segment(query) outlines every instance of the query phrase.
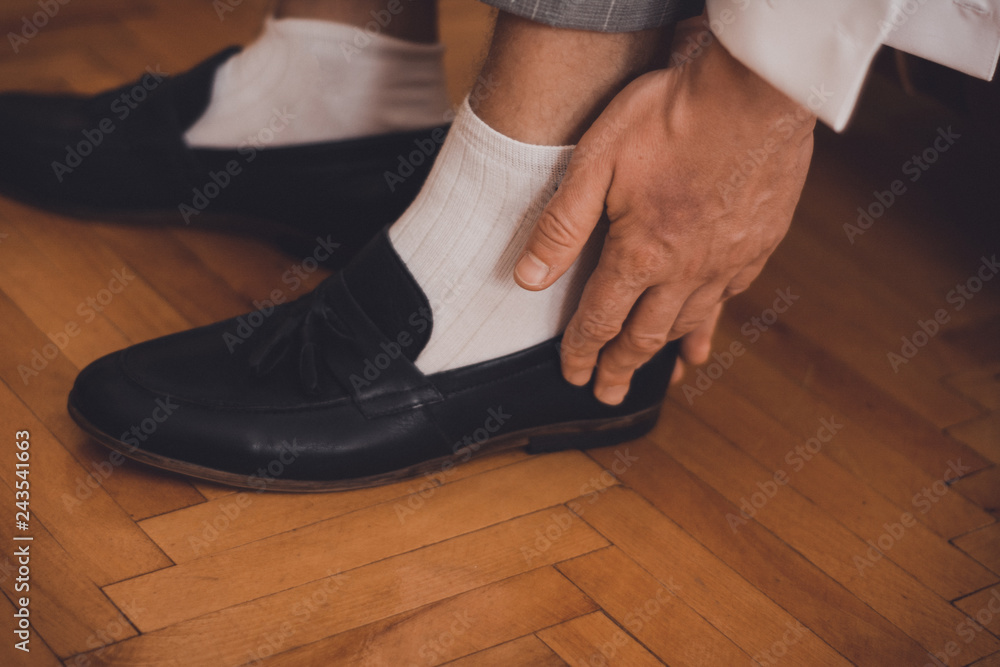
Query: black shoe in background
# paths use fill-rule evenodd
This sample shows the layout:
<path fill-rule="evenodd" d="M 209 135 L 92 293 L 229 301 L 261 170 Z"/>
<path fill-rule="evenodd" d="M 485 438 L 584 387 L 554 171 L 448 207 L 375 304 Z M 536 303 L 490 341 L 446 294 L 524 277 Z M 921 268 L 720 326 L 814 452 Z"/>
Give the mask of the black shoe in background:
<path fill-rule="evenodd" d="M 54 212 L 81 218 L 134 223 L 202 226 L 261 236 L 300 257 L 311 252 L 317 236 L 329 236 L 341 246 L 332 259 L 334 265 L 345 262 L 373 236 L 402 213 L 419 190 L 444 139 L 447 126 L 340 141 L 273 147 L 267 146 L 293 118 L 283 109 L 275 109 L 270 122 L 251 141 L 234 150 L 189 148 L 182 137 L 207 109 L 217 68 L 240 50 L 230 47 L 177 77 L 166 76 L 151 67 L 137 82 L 91 97 L 18 93 L 0 93 L 0 193 Z"/>

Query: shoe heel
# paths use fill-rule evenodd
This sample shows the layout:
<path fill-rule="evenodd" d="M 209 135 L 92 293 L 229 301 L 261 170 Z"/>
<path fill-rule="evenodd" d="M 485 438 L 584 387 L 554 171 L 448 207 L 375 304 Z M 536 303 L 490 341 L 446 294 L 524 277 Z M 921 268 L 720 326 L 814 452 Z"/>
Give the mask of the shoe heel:
<path fill-rule="evenodd" d="M 610 424 L 606 423 L 595 427 L 583 423 L 576 429 L 553 433 L 538 434 L 530 437 L 526 450 L 530 454 L 537 454 L 561 451 L 569 449 L 588 449 L 615 445 L 639 438 L 651 431 L 655 425 L 659 414 L 659 406 L 653 409 Z"/>

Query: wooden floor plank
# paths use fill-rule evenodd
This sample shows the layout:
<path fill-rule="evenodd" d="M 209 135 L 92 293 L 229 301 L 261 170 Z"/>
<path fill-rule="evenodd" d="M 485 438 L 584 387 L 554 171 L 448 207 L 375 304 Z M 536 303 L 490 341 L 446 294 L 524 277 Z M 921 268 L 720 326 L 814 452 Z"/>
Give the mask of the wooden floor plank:
<path fill-rule="evenodd" d="M 568 664 L 563 660 L 544 643 L 533 634 L 525 637 L 488 649 L 448 663 L 448 667 L 564 667 Z"/>
<path fill-rule="evenodd" d="M 634 664 L 623 649 L 619 656 L 619 648 L 629 647 L 643 659 L 635 638 L 668 665 L 740 664 L 750 661 L 751 657 L 680 599 L 681 587 L 673 578 L 665 582 L 658 581 L 615 546 L 558 565 L 559 570 L 591 597 L 604 611 L 599 618 L 586 623 L 581 620 L 570 629 L 551 628 L 539 634 L 540 638 L 571 663 L 592 664 L 607 659 L 609 663 Z M 557 647 L 568 639 L 572 640 L 566 649 L 573 649 L 572 653 Z M 582 646 L 576 637 L 582 634 L 588 638 Z M 614 580 L 608 577 L 607 572 L 615 572 Z M 604 614 L 608 614 L 616 623 L 611 623 Z M 845 664 L 834 661 L 824 664 Z M 582 633 L 583 628 L 591 628 L 588 632 Z"/>
<path fill-rule="evenodd" d="M 949 435 L 970 446 L 982 455 L 995 463 L 1000 464 L 1000 409 L 993 412 L 950 427 L 946 430 Z"/>
<path fill-rule="evenodd" d="M 963 369 L 949 363 L 940 350 L 947 345 L 929 344 L 910 362 L 893 367 L 888 358 L 889 351 L 899 352 L 901 336 L 910 336 L 918 327 L 917 320 L 933 319 L 933 312 L 910 319 L 900 315 L 880 324 L 874 317 L 868 317 L 859 302 L 863 297 L 846 302 L 838 297 L 838 289 L 825 278 L 813 275 L 816 260 L 803 253 L 777 253 L 766 278 L 758 281 L 747 292 L 749 300 L 762 304 L 773 303 L 779 290 L 790 291 L 797 297 L 781 317 L 781 324 L 826 349 L 839 360 L 877 387 L 939 428 L 973 417 L 980 412 L 975 406 L 940 383 L 941 376 Z M 880 304 L 871 304 L 872 309 L 887 310 Z M 797 250 L 807 244 L 796 243 Z"/>
<path fill-rule="evenodd" d="M 180 664 L 211 667 L 247 659 L 247 653 L 268 642 L 285 651 L 520 574 L 608 546 L 608 542 L 579 520 L 573 523 L 529 564 L 521 549 L 552 524 L 551 511 L 542 511 L 501 523 L 466 535 L 340 573 L 331 570 L 325 578 L 163 628 L 111 646 L 100 656 L 85 654 L 96 665 L 142 664 L 151 666 Z"/>
<path fill-rule="evenodd" d="M 170 565 L 170 561 L 100 487 L 83 500 L 78 500 L 77 489 L 88 474 L 61 444 L 13 394 L 7 386 L 0 385 L 0 411 L 13 429 L 29 431 L 30 437 L 28 483 L 33 490 L 30 514 L 43 523 L 61 545 L 74 556 L 91 580 L 101 585 L 133 577 Z M 14 465 L 0 466 L 0 477 L 10 488 L 14 488 L 18 479 Z M 102 526 L 102 531 L 94 530 L 93 526 Z"/>
<path fill-rule="evenodd" d="M 990 656 L 988 656 L 979 661 L 975 662 L 972 667 L 1000 667 L 1000 651 Z"/>
<path fill-rule="evenodd" d="M 937 446 L 943 440 L 951 444 L 950 458 L 933 453 L 936 463 L 919 466 L 909 445 L 899 445 L 899 449 L 884 445 L 886 436 L 899 441 L 900 435 L 889 436 L 872 433 L 866 420 L 858 420 L 856 411 L 818 399 L 805 387 L 769 365 L 755 347 L 746 351 L 726 372 L 720 381 L 747 399 L 797 435 L 803 443 L 816 436 L 826 418 L 846 425 L 830 443 L 822 443 L 822 451 L 856 476 L 866 481 L 899 507 L 911 506 L 929 493 L 933 511 L 918 514 L 918 519 L 940 535 L 949 538 L 992 522 L 993 518 L 959 494 L 937 493 L 945 475 L 954 476 L 956 469 L 965 476 L 989 464 L 972 450 L 953 439 L 923 431 L 927 447 Z M 694 399 L 699 402 L 709 398 L 707 394 Z M 931 459 L 930 450 L 920 449 Z"/>
<path fill-rule="evenodd" d="M 882 189 L 901 176 L 900 166 L 935 139 L 938 128 L 953 127 L 972 136 L 966 122 L 910 96 L 902 102 L 909 106 L 906 116 L 889 126 L 881 118 L 879 127 L 860 128 L 866 114 L 859 114 L 855 130 L 840 138 L 825 129 L 816 133 L 817 145 L 824 159 L 814 163 L 798 212 L 810 222 L 806 230 L 841 252 L 842 257 L 861 263 L 873 280 L 890 286 L 920 309 L 933 313 L 945 298 L 942 286 L 950 287 L 969 276 L 969 263 L 981 256 L 985 240 L 995 239 L 996 202 L 984 192 L 989 192 L 988 167 L 996 148 L 975 139 L 955 144 L 948 152 L 955 159 L 948 167 L 925 172 L 920 181 L 863 235 L 850 242 L 843 226 L 858 220 L 858 207 L 868 207 L 875 201 L 873 187 L 882 183 Z M 998 305 L 976 298 L 952 316 L 958 326 L 995 311 Z M 876 76 L 879 85 L 870 85 L 867 90 L 888 93 L 894 89 Z M 949 224 L 961 210 L 961 235 Z M 895 93 L 898 102 L 903 93 Z"/>
<path fill-rule="evenodd" d="M 995 585 L 955 602 L 955 606 L 967 615 L 966 623 L 960 629 L 961 640 L 966 641 L 977 633 L 987 631 L 1000 638 L 1000 585 Z M 971 623 L 968 619 L 972 619 Z"/>
<path fill-rule="evenodd" d="M 471 476 L 523 460 L 527 456 L 522 452 L 509 452 L 474 461 L 420 478 L 374 488 L 328 494 L 268 494 L 245 490 L 234 494 L 225 494 L 208 502 L 158 516 L 141 522 L 140 526 L 175 563 L 181 563 L 324 520 L 340 516 L 394 499 L 397 517 L 402 525 L 410 514 L 422 508 L 438 491 L 441 484 L 455 482 Z"/>
<path fill-rule="evenodd" d="M 952 387 L 960 393 L 977 402 L 985 408 L 993 411 L 1000 410 L 1000 363 L 991 363 L 974 370 L 945 377 L 945 383 Z"/>
<path fill-rule="evenodd" d="M 553 626 L 538 633 L 539 637 L 556 653 L 568 663 L 574 665 L 586 665 L 599 664 L 611 667 L 659 667 L 663 664 L 651 653 L 644 648 L 602 612 L 597 612 Z"/>
<path fill-rule="evenodd" d="M 242 296 L 251 310 L 253 300 L 275 299 L 276 290 L 284 300 L 291 301 L 311 291 L 331 272 L 310 262 L 303 266 L 304 257 L 295 257 L 279 250 L 260 240 L 218 232 L 210 232 L 198 229 L 171 229 L 172 236 L 189 249 L 205 266 L 210 266 L 232 291 Z M 322 258 L 324 251 L 318 243 L 312 247 L 313 260 L 317 252 Z M 328 245 L 335 243 L 331 235 L 323 241 Z"/>
<path fill-rule="evenodd" d="M 88 361 L 114 349 L 114 340 L 126 340 L 117 325 L 104 317 L 106 311 L 98 314 L 87 300 L 102 298 L 98 282 L 91 286 L 94 291 L 80 292 L 60 304 L 61 314 L 53 313 L 54 329 L 42 330 L 10 297 L 6 290 L 0 297 L 0 309 L 8 334 L 2 342 L 4 354 L 0 355 L 0 376 L 73 455 L 88 472 L 98 468 L 105 469 L 111 457 L 106 448 L 96 446 L 69 417 L 65 407 L 68 394 L 81 364 L 71 362 L 64 352 L 79 347 L 82 359 Z M 96 474 L 87 479 L 82 474 L 79 479 L 84 485 L 78 490 L 71 484 L 70 494 L 76 498 L 89 497 L 88 491 L 97 481 L 132 517 L 139 518 L 189 505 L 202 499 L 186 481 L 150 473 L 148 469 L 138 470 L 126 462 L 115 470 L 137 470 L 128 474 Z M 35 257 L 32 244 L 13 232 L 5 240 L 5 250 L 12 255 Z M 33 304 L 28 310 L 37 314 L 38 307 L 49 299 L 35 280 L 22 296 L 24 304 Z M 126 305 L 127 289 L 108 304 L 108 308 Z M 60 287 L 52 290 L 74 294 L 75 285 L 72 292 Z M 100 279 L 108 279 L 102 268 Z M 48 275 L 60 273 L 57 268 Z"/>
<path fill-rule="evenodd" d="M 757 503 L 766 504 L 770 491 L 781 493 L 786 486 L 807 498 L 861 539 L 875 539 L 886 530 L 885 526 L 898 524 L 903 516 L 919 517 L 933 510 L 935 505 L 921 495 L 916 502 L 900 507 L 890 502 L 827 456 L 823 450 L 825 440 L 832 442 L 847 425 L 830 419 L 819 420 L 818 435 L 809 440 L 801 440 L 789 433 L 775 420 L 764 414 L 724 384 L 714 386 L 712 399 L 700 401 L 690 408 L 705 424 L 712 424 L 717 432 L 758 462 L 767 473 L 756 482 L 758 488 L 747 497 L 747 512 L 758 512 Z M 985 569 L 915 519 L 907 529 L 906 538 L 896 541 L 886 556 L 947 600 L 956 599 L 981 588 L 992 577 Z M 947 493 L 951 489 L 942 484 L 940 488 Z"/>
<path fill-rule="evenodd" d="M 580 618 L 596 609 L 594 603 L 553 569 L 547 566 L 475 590 L 327 638 L 259 662 L 267 667 L 321 664 L 345 665 L 395 665 L 414 664 L 439 665 L 521 637 L 537 629 L 566 623 L 568 619 Z"/>
<path fill-rule="evenodd" d="M 996 573 L 1000 573 L 1000 521 L 991 525 L 978 529 L 960 537 L 954 539 L 953 543 L 981 563 Z"/>
<path fill-rule="evenodd" d="M 952 487 L 955 491 L 968 498 L 992 514 L 995 518 L 1000 519 L 1000 466 L 994 466 L 958 480 Z"/>
<path fill-rule="evenodd" d="M 794 617 L 747 581 L 688 534 L 632 492 L 621 488 L 611 488 L 600 501 L 587 509 L 583 519 L 656 578 L 669 582 L 673 576 L 675 595 L 702 616 L 712 619 L 712 624 L 749 656 L 766 655 L 795 622 Z M 837 653 L 806 627 L 795 640 L 785 642 L 788 661 L 799 664 L 827 664 L 837 660 Z"/>
<path fill-rule="evenodd" d="M 845 529 L 792 489 L 784 488 L 772 496 L 754 518 L 910 636 L 920 641 L 929 650 L 950 640 L 951 632 L 946 626 L 955 626 L 962 617 L 941 597 L 883 555 L 880 550 L 890 551 L 897 540 L 911 539 L 901 518 L 898 526 L 883 529 L 889 540 L 878 549 L 871 547 L 869 541 L 848 535 Z M 672 409 L 665 421 L 671 426 L 659 444 L 683 465 L 715 488 L 737 507 L 742 499 L 760 491 L 755 481 L 770 479 L 769 471 L 755 464 L 691 417 Z M 1000 642 L 986 636 L 981 636 L 962 648 L 961 657 L 969 662 L 1000 649 Z M 982 586 L 995 583 L 996 576 L 983 568 L 977 568 Z M 869 540 L 876 543 L 883 538 L 879 535 L 870 535 Z M 727 516 L 727 523 L 735 520 Z"/>
<path fill-rule="evenodd" d="M 344 516 L 330 519 L 110 586 L 105 590 L 114 601 L 139 600 L 144 609 L 143 615 L 130 618 L 144 633 L 236 604 L 302 584 L 324 576 L 327 570 L 341 571 L 379 560 L 576 498 L 589 481 L 602 471 L 598 466 L 578 452 L 535 458 L 441 487 L 422 507 L 404 514 L 392 500 Z M 290 569 L 282 566 L 289 552 L 295 552 L 298 566 Z M 260 567 L 274 567 L 272 575 L 263 579 L 256 574 Z M 343 535 L 354 536 L 345 542 Z"/>
<path fill-rule="evenodd" d="M 915 639 L 909 637 L 801 555 L 755 521 L 732 530 L 725 518 L 728 513 L 736 514 L 740 510 L 647 439 L 632 446 L 632 454 L 639 457 L 642 464 L 631 467 L 620 477 L 625 484 L 640 493 L 670 520 L 662 519 L 635 500 L 632 505 L 643 512 L 634 520 L 649 522 L 646 531 L 653 535 L 668 535 L 682 528 L 711 552 L 851 661 L 858 665 L 915 664 L 924 657 L 925 651 Z M 628 542 L 610 538 L 616 545 L 655 575 L 660 570 L 668 577 L 674 573 L 668 560 L 656 555 L 655 546 L 634 537 Z M 608 466 L 615 456 L 614 450 L 596 450 L 593 456 Z M 717 626 L 714 615 L 702 614 Z"/>
<path fill-rule="evenodd" d="M 845 366 L 822 347 L 794 334 L 779 322 L 752 343 L 752 349 L 739 358 L 741 362 L 752 352 L 767 359 L 770 367 L 781 372 L 835 409 L 837 414 L 848 416 L 885 445 L 897 450 L 930 475 L 937 475 L 948 467 L 947 461 L 960 459 L 974 470 L 986 467 L 990 462 L 967 446 L 942 434 L 939 429 Z M 733 299 L 723 315 L 727 330 L 739 330 L 743 324 L 760 315 L 761 309 L 748 300 Z M 727 376 L 739 365 L 734 362 Z"/>
<path fill-rule="evenodd" d="M 9 600 L 27 596 L 32 627 L 57 656 L 62 657 L 97 648 L 107 643 L 138 635 L 118 606 L 111 603 L 91 578 L 94 574 L 76 550 L 67 551 L 39 518 L 34 518 L 28 531 L 16 531 L 17 535 L 33 537 L 30 542 L 13 542 L 15 533 L 13 521 L 0 522 L 0 538 L 11 547 L 3 562 L 4 570 L 12 575 L 0 578 L 0 586 Z M 13 552 L 28 544 L 29 573 L 19 583 L 14 575 L 22 564 Z M 14 498 L 13 488 L 5 482 L 0 482 L 0 489 L 7 498 Z M 12 645 L 8 636 L 3 643 L 7 647 Z"/>

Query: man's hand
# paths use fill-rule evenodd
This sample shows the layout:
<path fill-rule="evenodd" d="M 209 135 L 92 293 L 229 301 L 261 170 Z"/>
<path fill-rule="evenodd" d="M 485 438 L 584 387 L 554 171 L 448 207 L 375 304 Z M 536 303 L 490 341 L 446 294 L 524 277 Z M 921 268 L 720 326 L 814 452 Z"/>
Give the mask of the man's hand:
<path fill-rule="evenodd" d="M 586 385 L 596 365 L 595 396 L 605 403 L 617 404 L 624 398 L 634 371 L 670 341 L 692 333 L 682 344 L 682 360 L 691 364 L 705 362 L 722 301 L 747 289 L 786 233 L 802 189 L 811 157 L 815 117 L 734 60 L 715 40 L 683 65 L 642 75 L 618 94 L 580 141 L 562 183 L 538 221 L 514 273 L 517 283 L 528 290 L 546 289 L 571 266 L 606 209 L 610 223 L 600 260 L 584 289 L 579 305 L 566 330 L 561 348 L 563 375 L 573 384 Z"/>

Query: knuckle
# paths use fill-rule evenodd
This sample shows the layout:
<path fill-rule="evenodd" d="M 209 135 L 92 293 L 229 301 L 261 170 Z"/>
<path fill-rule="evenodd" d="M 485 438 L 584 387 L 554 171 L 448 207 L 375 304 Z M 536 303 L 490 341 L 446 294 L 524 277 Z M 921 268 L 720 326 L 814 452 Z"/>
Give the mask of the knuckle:
<path fill-rule="evenodd" d="M 600 360 L 601 379 L 605 381 L 619 382 L 622 378 L 629 378 L 638 365 L 638 361 L 620 358 L 618 355 L 608 354 L 602 356 Z"/>
<path fill-rule="evenodd" d="M 568 363 L 576 363 L 577 359 L 589 355 L 596 346 L 582 332 L 578 327 L 574 326 L 568 328 L 564 333 L 560 348 L 561 358 Z"/>
<path fill-rule="evenodd" d="M 738 282 L 734 281 L 729 284 L 722 293 L 721 299 L 726 300 L 744 292 L 749 288 L 749 282 L 744 282 L 740 281 Z"/>
<path fill-rule="evenodd" d="M 601 319 L 591 316 L 584 319 L 579 326 L 579 330 L 583 336 L 592 340 L 603 341 L 608 341 L 614 338 L 620 332 L 620 325 L 604 321 Z"/>
<path fill-rule="evenodd" d="M 578 235 L 578 228 L 562 212 L 546 209 L 539 218 L 536 229 L 539 236 L 538 240 L 547 248 L 555 250 L 561 250 L 575 247 Z"/>
<path fill-rule="evenodd" d="M 688 317 L 677 318 L 672 326 L 671 335 L 670 337 L 677 338 L 689 333 L 697 329 L 704 319 L 696 319 Z"/>
<path fill-rule="evenodd" d="M 645 355 L 651 356 L 665 346 L 668 341 L 668 334 L 655 332 L 641 332 L 626 330 L 623 337 L 626 344 L 634 350 Z"/>
<path fill-rule="evenodd" d="M 618 294 L 639 292 L 643 290 L 654 282 L 654 277 L 662 273 L 662 268 L 665 262 L 663 254 L 659 251 L 646 245 L 640 245 L 626 248 L 621 248 L 611 254 L 613 264 L 609 267 L 613 274 L 613 284 L 614 292 Z"/>

